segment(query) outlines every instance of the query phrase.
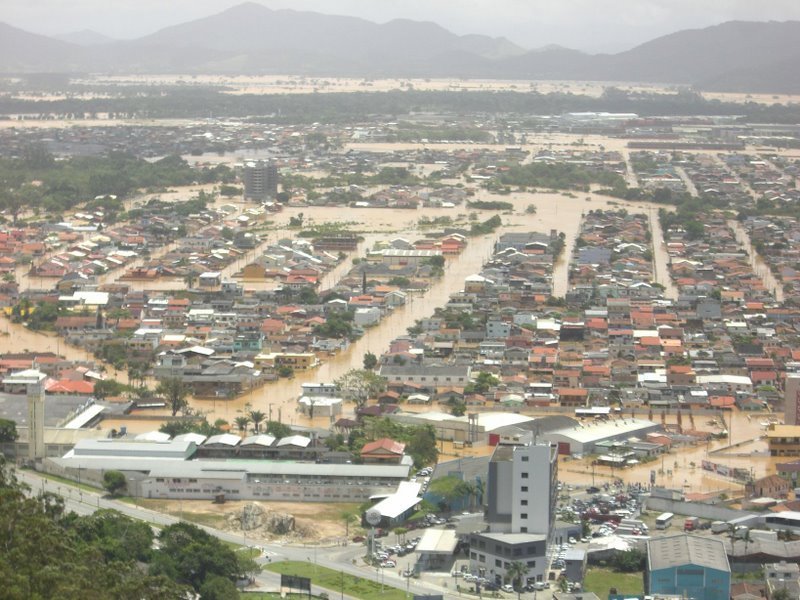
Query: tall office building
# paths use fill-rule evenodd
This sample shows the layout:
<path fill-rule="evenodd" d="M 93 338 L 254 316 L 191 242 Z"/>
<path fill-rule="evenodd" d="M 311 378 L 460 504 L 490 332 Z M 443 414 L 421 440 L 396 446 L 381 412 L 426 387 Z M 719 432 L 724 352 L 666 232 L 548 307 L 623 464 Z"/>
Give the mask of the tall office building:
<path fill-rule="evenodd" d="M 798 425 L 800 417 L 800 375 L 787 375 L 785 383 L 785 405 L 784 409 L 785 413 L 785 424 L 790 425 Z"/>
<path fill-rule="evenodd" d="M 497 446 L 489 465 L 487 488 L 488 519 L 490 531 L 501 533 L 524 533 L 541 534 L 550 537 L 555 517 L 558 490 L 557 471 L 557 448 L 548 443 L 517 446 Z"/>
<path fill-rule="evenodd" d="M 246 162 L 243 170 L 244 192 L 245 199 L 262 200 L 269 198 L 274 198 L 277 194 L 279 178 L 278 170 L 276 164 L 271 161 Z"/>

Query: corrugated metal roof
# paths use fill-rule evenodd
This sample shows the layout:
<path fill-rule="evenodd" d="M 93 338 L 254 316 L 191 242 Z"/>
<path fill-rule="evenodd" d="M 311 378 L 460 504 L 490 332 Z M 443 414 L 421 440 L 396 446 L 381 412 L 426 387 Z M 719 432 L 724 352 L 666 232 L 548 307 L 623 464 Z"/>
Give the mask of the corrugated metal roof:
<path fill-rule="evenodd" d="M 706 537 L 678 534 L 680 535 L 669 536 L 651 539 L 647 542 L 648 552 L 648 562 L 650 570 L 658 570 L 690 564 L 722 571 L 729 572 L 730 568 L 725 547 L 722 541 Z"/>

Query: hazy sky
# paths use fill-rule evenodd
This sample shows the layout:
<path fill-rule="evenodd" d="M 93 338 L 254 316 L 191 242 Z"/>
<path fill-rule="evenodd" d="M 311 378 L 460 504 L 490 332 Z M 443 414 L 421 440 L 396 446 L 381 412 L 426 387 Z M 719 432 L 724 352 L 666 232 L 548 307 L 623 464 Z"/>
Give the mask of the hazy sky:
<path fill-rule="evenodd" d="M 475 33 L 506 37 L 528 49 L 554 43 L 589 51 L 618 51 L 667 33 L 682 29 L 708 26 L 729 20 L 800 20 L 800 0 L 261 0 L 269 8 L 285 8 L 358 16 L 378 22 L 399 18 L 434 21 L 458 34 Z M 242 0 L 0 0 L 0 21 L 38 33 L 53 34 L 89 29 L 117 38 L 131 38 L 147 34 L 166 26 L 209 15 L 240 3 Z"/>

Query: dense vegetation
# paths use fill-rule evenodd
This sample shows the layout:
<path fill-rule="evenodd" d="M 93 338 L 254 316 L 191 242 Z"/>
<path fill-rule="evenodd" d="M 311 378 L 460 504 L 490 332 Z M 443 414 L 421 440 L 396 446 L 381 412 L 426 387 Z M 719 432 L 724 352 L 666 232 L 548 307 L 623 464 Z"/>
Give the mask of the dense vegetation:
<path fill-rule="evenodd" d="M 241 558 L 227 546 L 195 526 L 183 523 L 165 527 L 158 536 L 159 548 L 154 550 L 154 534 L 150 525 L 129 518 L 113 510 L 100 510 L 87 517 L 66 512 L 62 497 L 45 493 L 31 498 L 29 490 L 15 478 L 13 471 L 2 464 L 0 468 L 0 568 L 4 598 L 62 598 L 143 600 L 185 597 L 188 591 L 200 592 L 202 598 L 236 598 L 235 580 L 259 569 L 251 560 Z M 213 587 L 224 592 L 217 595 L 205 592 Z"/>
<path fill-rule="evenodd" d="M 236 95 L 227 93 L 225 87 L 142 86 L 126 88 L 127 97 L 120 97 L 118 88 L 109 88 L 112 97 L 84 99 L 73 97 L 50 101 L 6 97 L 0 98 L 0 113 L 11 114 L 23 113 L 91 116 L 104 111 L 121 117 L 176 118 L 206 118 L 209 113 L 240 117 L 263 115 L 252 119 L 262 122 L 284 123 L 289 122 L 361 122 L 365 115 L 383 115 L 395 118 L 415 112 L 438 112 L 447 111 L 528 115 L 542 115 L 584 111 L 604 111 L 634 113 L 645 116 L 660 115 L 739 115 L 749 121 L 791 123 L 800 121 L 800 106 L 790 105 L 724 102 L 704 99 L 700 94 L 684 90 L 670 94 L 629 93 L 609 87 L 601 97 L 593 97 L 562 92 L 546 94 L 530 91 L 473 91 L 469 92 L 400 90 L 384 92 L 360 92 L 329 94 Z M 83 86 L 70 85 L 65 88 L 75 92 L 86 91 Z M 522 123 L 524 127 L 540 125 L 537 119 Z M 95 86 L 99 92 L 105 88 Z"/>
<path fill-rule="evenodd" d="M 131 155 L 120 153 L 89 157 L 78 156 L 58 162 L 39 145 L 31 145 L 21 158 L 0 159 L 0 208 L 7 210 L 15 220 L 22 210 L 43 211 L 50 215 L 56 215 L 82 202 L 96 202 L 87 208 L 101 207 L 118 213 L 122 208 L 119 200 L 129 196 L 138 190 L 154 190 L 170 186 L 185 185 L 196 183 L 229 182 L 233 180 L 233 172 L 225 165 L 196 170 L 178 156 L 169 156 L 154 162 L 149 162 Z M 98 197 L 107 197 L 100 201 L 94 201 Z"/>
<path fill-rule="evenodd" d="M 619 174 L 608 171 L 599 171 L 587 169 L 576 165 L 564 163 L 531 163 L 527 164 L 510 166 L 508 170 L 500 172 L 493 181 L 505 186 L 535 187 L 553 189 L 575 189 L 588 191 L 590 184 L 595 183 L 613 188 L 624 186 L 624 180 Z"/>

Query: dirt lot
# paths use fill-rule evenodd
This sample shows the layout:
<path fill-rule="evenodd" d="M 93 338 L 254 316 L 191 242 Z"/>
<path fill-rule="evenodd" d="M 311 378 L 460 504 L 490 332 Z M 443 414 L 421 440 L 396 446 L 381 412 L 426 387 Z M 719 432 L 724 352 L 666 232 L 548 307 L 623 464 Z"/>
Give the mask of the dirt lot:
<path fill-rule="evenodd" d="M 195 523 L 241 532 L 237 519 L 232 526 L 228 517 L 238 517 L 246 505 L 255 504 L 261 507 L 265 513 L 275 513 L 291 515 L 295 518 L 295 533 L 286 535 L 271 535 L 262 529 L 255 531 L 248 531 L 247 538 L 254 539 L 274 540 L 334 543 L 340 541 L 345 535 L 345 522 L 342 515 L 349 512 L 357 515 L 358 504 L 348 503 L 305 503 L 238 501 L 229 501 L 224 504 L 214 504 L 209 501 L 185 500 L 139 500 L 139 505 L 173 515 Z M 358 523 L 350 523 L 349 530 L 349 538 L 362 532 Z"/>

